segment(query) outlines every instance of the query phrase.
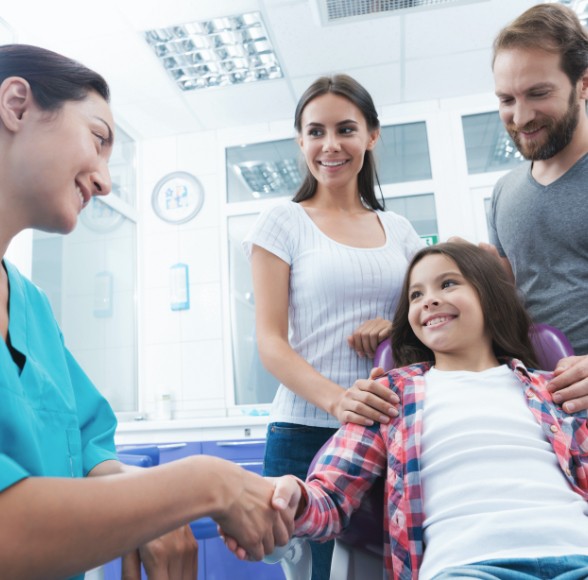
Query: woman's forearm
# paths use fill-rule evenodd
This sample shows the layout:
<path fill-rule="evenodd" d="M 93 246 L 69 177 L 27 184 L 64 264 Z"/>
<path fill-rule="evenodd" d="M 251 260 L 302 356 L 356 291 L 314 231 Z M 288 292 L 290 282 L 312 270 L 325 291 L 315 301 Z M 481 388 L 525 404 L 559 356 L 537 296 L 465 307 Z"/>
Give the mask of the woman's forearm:
<path fill-rule="evenodd" d="M 283 384 L 299 396 L 329 413 L 334 414 L 336 405 L 344 393 L 344 388 L 325 377 L 316 370 L 304 359 L 293 350 L 287 341 L 277 335 L 273 337 L 258 338 L 260 357 L 266 369 Z"/>
<path fill-rule="evenodd" d="M 209 515 L 230 529 L 235 536 L 245 534 L 244 540 L 252 551 L 259 550 L 259 532 L 265 533 L 276 524 L 275 511 L 269 506 L 273 487 L 261 478 L 226 461 L 206 456 L 197 456 L 149 469 L 109 476 L 72 479 L 30 477 L 0 493 L 0 560 L 4 575 L 12 580 L 64 578 L 111 560 L 150 540 L 193 520 Z"/>

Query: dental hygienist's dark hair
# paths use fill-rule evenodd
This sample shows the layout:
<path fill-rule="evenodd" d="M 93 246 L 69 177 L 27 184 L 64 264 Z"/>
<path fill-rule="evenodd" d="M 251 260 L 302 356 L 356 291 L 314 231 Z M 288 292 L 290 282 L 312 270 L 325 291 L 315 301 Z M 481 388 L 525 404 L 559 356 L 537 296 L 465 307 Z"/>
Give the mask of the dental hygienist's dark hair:
<path fill-rule="evenodd" d="M 435 360 L 434 353 L 417 338 L 408 321 L 408 315 L 410 303 L 409 292 L 411 271 L 424 257 L 432 255 L 442 255 L 452 260 L 456 264 L 464 278 L 473 286 L 479 297 L 484 319 L 485 326 L 491 338 L 493 351 L 496 357 L 506 356 L 519 359 L 529 368 L 537 368 L 537 358 L 530 339 L 531 319 L 521 301 L 514 285 L 508 278 L 499 260 L 488 252 L 470 243 L 462 242 L 458 243 L 443 243 L 423 248 L 413 258 L 408 268 L 394 318 L 391 339 L 395 367 L 404 366 L 418 362 Z"/>
<path fill-rule="evenodd" d="M 96 91 L 105 101 L 109 101 L 110 93 L 108 85 L 102 76 L 73 60 L 52 51 L 39 47 L 23 44 L 7 44 L 0 47 L 0 84 L 8 77 L 20 77 L 26 80 L 31 87 L 32 93 L 37 104 L 42 110 L 51 111 L 56 111 L 67 101 L 81 101 L 86 97 L 89 91 Z"/>
<path fill-rule="evenodd" d="M 370 94 L 363 86 L 350 76 L 343 74 L 339 74 L 328 77 L 320 77 L 310 85 L 300 98 L 295 111 L 295 129 L 300 136 L 302 129 L 302 115 L 305 108 L 311 101 L 320 96 L 330 93 L 343 97 L 352 103 L 360 110 L 366 121 L 369 132 L 380 129 L 379 117 Z M 375 192 L 375 184 L 379 182 L 376 170 L 374 156 L 372 150 L 366 150 L 364 157 L 363 165 L 358 175 L 358 189 L 362 202 L 368 207 L 373 209 L 384 210 L 384 201 L 377 199 Z M 317 188 L 317 181 L 307 168 L 303 182 L 293 199 L 294 202 L 300 202 L 311 198 L 315 195 Z"/>

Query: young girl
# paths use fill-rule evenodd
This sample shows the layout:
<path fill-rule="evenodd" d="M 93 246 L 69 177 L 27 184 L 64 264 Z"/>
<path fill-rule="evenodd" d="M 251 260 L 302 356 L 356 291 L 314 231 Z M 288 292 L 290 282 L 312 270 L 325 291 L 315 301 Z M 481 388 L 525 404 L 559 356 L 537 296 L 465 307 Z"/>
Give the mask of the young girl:
<path fill-rule="evenodd" d="M 290 477 L 281 478 L 275 496 L 299 499 L 295 535 L 321 539 L 336 537 L 377 477 L 385 473 L 385 563 L 390 578 L 419 580 L 454 578 L 511 579 L 549 578 L 582 579 L 588 577 L 588 431 L 585 412 L 569 415 L 553 403 L 545 385 L 552 374 L 537 370 L 529 335 L 530 320 L 498 261 L 485 251 L 466 243 L 446 243 L 420 250 L 410 264 L 393 323 L 392 342 L 397 369 L 390 371 L 385 380 L 401 399 L 401 414 L 390 423 L 364 427 L 348 423 L 339 430 L 305 484 Z"/>
<path fill-rule="evenodd" d="M 373 381 L 360 390 L 354 383 L 369 376 L 376 345 L 390 334 L 392 317 L 408 262 L 423 243 L 406 219 L 383 208 L 375 193 L 376 176 L 373 152 L 380 134 L 378 115 L 371 97 L 364 87 L 347 75 L 319 78 L 302 95 L 295 112 L 295 128 L 308 171 L 305 180 L 293 200 L 274 207 L 262 214 L 246 241 L 245 248 L 251 257 L 256 309 L 257 340 L 262 363 L 281 383 L 273 403 L 267 437 L 264 474 L 270 476 L 289 474 L 305 477 L 312 458 L 341 423 L 350 421 L 364 425 L 387 420 L 395 414 L 396 395 Z M 322 580 L 329 575 L 331 546 L 313 544 L 313 579 Z"/>

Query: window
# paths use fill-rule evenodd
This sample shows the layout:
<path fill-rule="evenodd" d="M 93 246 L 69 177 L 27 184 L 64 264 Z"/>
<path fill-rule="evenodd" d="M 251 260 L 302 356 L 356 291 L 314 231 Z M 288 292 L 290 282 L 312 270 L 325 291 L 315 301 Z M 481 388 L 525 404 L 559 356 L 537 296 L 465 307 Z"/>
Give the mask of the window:
<path fill-rule="evenodd" d="M 436 214 L 434 193 L 403 196 L 385 199 L 386 206 L 386 210 L 395 212 L 407 218 L 411 223 L 419 235 L 430 245 L 438 241 L 438 227 Z"/>
<path fill-rule="evenodd" d="M 260 199 L 267 199 L 286 196 L 292 197 L 301 183 L 303 172 L 300 157 L 299 148 L 294 139 L 287 139 L 278 141 L 227 148 L 226 153 L 227 197 L 228 203 Z"/>
<path fill-rule="evenodd" d="M 490 112 L 464 116 L 462 120 L 468 168 L 468 174 L 475 174 L 509 170 L 525 160 L 518 151 L 504 127 L 497 112 Z"/>
<path fill-rule="evenodd" d="M 419 180 L 431 179 L 431 169 L 428 142 L 425 121 L 405 124 L 386 126 L 381 128 L 381 137 L 376 147 L 375 152 L 378 174 L 381 184 L 388 184 L 409 182 Z"/>
<path fill-rule="evenodd" d="M 229 248 L 231 327 L 233 366 L 233 376 L 235 388 L 235 403 L 239 405 L 272 403 L 279 382 L 263 367 L 258 354 L 255 330 L 255 309 L 251 268 L 242 248 L 242 241 L 254 224 L 259 214 L 247 214 L 229 218 L 228 226 Z"/>
<path fill-rule="evenodd" d="M 234 396 L 236 405 L 255 405 L 271 403 L 279 383 L 262 365 L 258 355 L 255 332 L 255 307 L 250 264 L 243 251 L 242 242 L 262 210 L 275 198 L 291 198 L 297 190 L 305 170 L 296 140 L 292 138 L 262 143 L 230 147 L 225 150 L 227 194 L 227 231 L 231 328 L 231 346 L 233 365 Z M 375 151 L 378 173 L 387 209 L 405 216 L 412 222 L 418 233 L 430 243 L 438 241 L 438 232 L 435 202 L 432 186 L 426 123 L 423 121 L 382 127 L 382 135 Z M 251 201 L 243 207 L 239 202 Z"/>

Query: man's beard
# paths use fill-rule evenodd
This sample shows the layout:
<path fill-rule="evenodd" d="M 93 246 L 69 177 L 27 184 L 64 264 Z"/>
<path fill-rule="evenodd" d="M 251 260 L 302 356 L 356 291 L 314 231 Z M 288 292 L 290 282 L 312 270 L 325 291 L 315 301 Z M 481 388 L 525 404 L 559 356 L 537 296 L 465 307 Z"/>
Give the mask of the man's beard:
<path fill-rule="evenodd" d="M 533 161 L 546 160 L 552 158 L 564 149 L 571 141 L 579 121 L 580 106 L 576 101 L 575 92 L 572 88 L 568 102 L 568 108 L 565 114 L 558 120 L 547 119 L 538 121 L 533 121 L 520 130 L 516 129 L 513 124 L 506 125 L 506 129 L 519 151 L 525 159 Z M 523 141 L 520 136 L 520 132 L 530 132 L 544 126 L 547 135 L 538 142 L 534 143 Z"/>

